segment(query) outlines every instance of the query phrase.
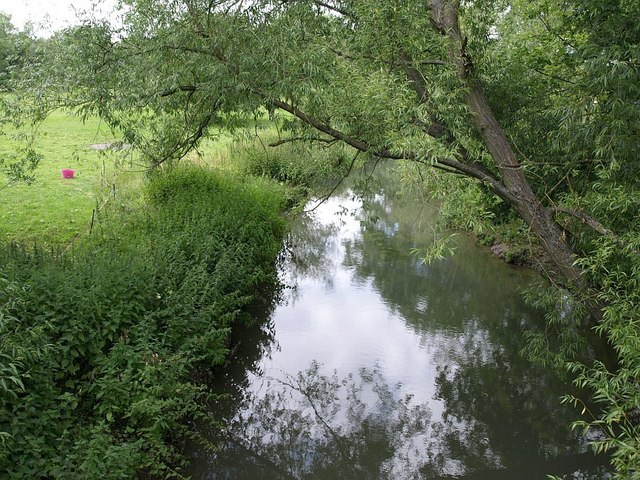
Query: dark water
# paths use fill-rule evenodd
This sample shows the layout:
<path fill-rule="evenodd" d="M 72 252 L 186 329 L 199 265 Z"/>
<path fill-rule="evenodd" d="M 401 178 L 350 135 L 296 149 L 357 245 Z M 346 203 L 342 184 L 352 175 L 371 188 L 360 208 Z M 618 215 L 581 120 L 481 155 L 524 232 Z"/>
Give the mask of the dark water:
<path fill-rule="evenodd" d="M 534 279 L 532 272 L 507 266 L 460 234 L 454 239 L 455 255 L 426 266 L 410 251 L 433 243 L 436 210 L 394 191 L 385 171 L 381 174 L 383 187 L 369 199 L 367 213 L 348 187 L 297 221 L 290 235 L 282 278 L 287 287 L 282 299 L 258 327 L 242 332 L 235 358 L 221 374 L 220 391 L 230 394 L 212 408 L 229 423 L 222 436 L 209 435 L 223 447 L 216 454 L 196 449 L 190 474 L 197 479 L 523 479 L 544 479 L 547 473 L 570 479 L 605 479 L 604 460 L 590 454 L 585 439 L 568 427 L 578 412 L 560 405 L 559 398 L 566 388 L 548 372 L 532 366 L 520 356 L 524 330 L 543 328 L 543 317 L 523 304 L 518 291 Z"/>

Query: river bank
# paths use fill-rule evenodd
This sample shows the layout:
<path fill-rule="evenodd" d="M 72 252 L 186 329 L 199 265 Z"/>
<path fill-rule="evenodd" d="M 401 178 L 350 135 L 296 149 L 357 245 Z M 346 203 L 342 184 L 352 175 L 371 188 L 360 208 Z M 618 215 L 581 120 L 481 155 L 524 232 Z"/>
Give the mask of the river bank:
<path fill-rule="evenodd" d="M 0 426 L 1 438 L 0 470 L 9 478 L 97 478 L 106 475 L 112 479 L 174 477 L 184 463 L 182 443 L 196 435 L 189 425 L 196 420 L 214 423 L 218 420 L 203 408 L 213 397 L 208 387 L 199 381 L 204 371 L 225 362 L 229 349 L 229 334 L 234 325 L 250 320 L 245 308 L 260 296 L 261 286 L 274 281 L 275 265 L 285 228 L 286 189 L 277 182 L 217 172 L 199 167 L 180 167 L 155 174 L 144 188 L 143 201 L 126 205 L 114 202 L 96 219 L 92 234 L 75 242 L 69 251 L 3 244 L 0 250 L 0 352 L 1 365 Z"/>

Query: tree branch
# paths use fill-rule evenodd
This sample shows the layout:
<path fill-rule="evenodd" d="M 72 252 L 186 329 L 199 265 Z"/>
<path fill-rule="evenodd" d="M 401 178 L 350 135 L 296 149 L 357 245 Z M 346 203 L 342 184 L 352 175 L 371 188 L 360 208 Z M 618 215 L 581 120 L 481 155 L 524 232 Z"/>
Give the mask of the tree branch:
<path fill-rule="evenodd" d="M 552 209 L 556 216 L 561 213 L 566 214 L 578 219 L 583 223 L 587 225 L 594 230 L 600 234 L 604 236 L 610 236 L 615 237 L 615 235 L 597 220 L 580 210 L 564 207 L 556 207 Z"/>
<path fill-rule="evenodd" d="M 551 25 L 549 23 L 545 18 L 542 12 L 538 17 L 538 18 L 549 33 L 559 39 L 563 45 L 567 46 L 576 51 L 576 47 L 570 42 L 563 37 L 552 29 Z"/>
<path fill-rule="evenodd" d="M 190 85 L 182 85 L 169 90 L 167 90 L 161 93 L 160 96 L 163 97 L 169 96 L 174 94 L 180 91 L 189 92 L 195 92 L 196 90 L 196 86 Z"/>
<path fill-rule="evenodd" d="M 313 0 L 313 3 L 318 6 L 322 7 L 348 18 L 353 18 L 352 14 L 346 10 L 339 7 L 334 6 L 322 1 L 318 0 Z"/>
<path fill-rule="evenodd" d="M 153 155 L 149 155 L 153 160 L 151 167 L 147 170 L 152 170 L 169 160 L 177 158 L 181 159 L 191 151 L 204 134 L 213 117 L 213 112 L 204 117 L 202 121 L 198 123 L 198 125 L 195 131 L 181 142 L 176 145 L 170 152 L 161 157 L 153 157 Z"/>
<path fill-rule="evenodd" d="M 532 70 L 539 74 L 547 77 L 556 80 L 573 85 L 584 87 L 584 85 L 579 84 L 575 82 L 555 75 L 549 74 L 541 70 L 536 68 L 532 68 Z"/>
<path fill-rule="evenodd" d="M 277 107 L 293 115 L 305 123 L 322 132 L 353 147 L 357 150 L 377 156 L 392 159 L 402 159 L 406 157 L 401 154 L 394 153 L 386 149 L 382 148 L 375 149 L 369 143 L 355 139 L 306 114 L 294 106 L 282 101 L 278 99 L 272 99 L 271 102 Z"/>
<path fill-rule="evenodd" d="M 291 138 L 282 139 L 271 143 L 267 145 L 270 147 L 277 147 L 282 145 L 288 143 L 299 141 L 318 142 L 325 143 L 331 145 L 337 142 L 338 140 L 334 138 L 324 138 L 316 137 L 312 138 L 304 137 L 289 137 Z"/>
<path fill-rule="evenodd" d="M 351 173 L 357 159 L 361 151 L 356 151 L 356 153 L 352 159 L 347 171 L 340 179 L 335 185 L 329 193 L 322 197 L 319 201 L 314 207 L 304 213 L 309 213 L 313 212 L 321 205 L 329 199 L 342 183 Z"/>
<path fill-rule="evenodd" d="M 513 194 L 487 169 L 482 164 L 475 162 L 463 162 L 450 158 L 436 158 L 426 163 L 416 152 L 409 152 L 395 153 L 385 148 L 375 147 L 364 141 L 355 139 L 312 117 L 292 105 L 277 99 L 271 99 L 273 105 L 293 115 L 312 127 L 364 153 L 387 159 L 416 161 L 451 173 L 451 169 L 457 171 L 459 174 L 479 180 L 488 186 L 501 198 L 510 203 L 514 200 Z"/>
<path fill-rule="evenodd" d="M 321 0 L 311 0 L 311 3 L 317 6 L 333 12 L 343 16 L 347 18 L 353 19 L 353 14 L 345 9 L 340 7 Z M 287 4 L 292 0 L 281 0 L 279 4 L 282 6 Z"/>
<path fill-rule="evenodd" d="M 354 138 L 307 114 L 293 105 L 273 97 L 270 102 L 276 107 L 289 113 L 313 128 L 364 153 L 386 159 L 418 161 L 429 165 L 433 167 L 450 173 L 454 171 L 461 175 L 476 179 L 486 184 L 501 198 L 509 203 L 513 203 L 514 197 L 507 187 L 486 168 L 482 164 L 469 160 L 468 154 L 462 146 L 459 147 L 461 156 L 465 161 L 461 162 L 452 158 L 437 158 L 428 163 L 421 160 L 419 155 L 414 152 L 405 152 L 397 153 L 383 147 L 374 147 L 370 143 Z M 435 122 L 424 131 L 435 138 L 439 138 L 446 134 L 446 128 Z M 212 54 L 222 63 L 230 69 L 223 56 L 218 52 Z M 248 85 L 246 86 L 260 96 L 265 95 L 254 87 Z M 171 49 L 176 47 L 166 46 Z"/>
<path fill-rule="evenodd" d="M 337 56 L 348 60 L 355 61 L 359 59 L 355 57 L 342 51 L 329 46 L 328 49 L 333 52 Z M 416 64 L 421 65 L 432 65 L 443 66 L 447 64 L 444 60 L 437 60 L 427 59 L 425 60 L 417 61 Z M 391 62 L 395 66 L 404 66 L 408 64 L 404 59 L 400 61 Z M 367 59 L 373 61 L 375 60 L 375 56 L 365 55 L 361 55 L 359 58 Z M 408 63 L 411 64 L 411 61 Z"/>

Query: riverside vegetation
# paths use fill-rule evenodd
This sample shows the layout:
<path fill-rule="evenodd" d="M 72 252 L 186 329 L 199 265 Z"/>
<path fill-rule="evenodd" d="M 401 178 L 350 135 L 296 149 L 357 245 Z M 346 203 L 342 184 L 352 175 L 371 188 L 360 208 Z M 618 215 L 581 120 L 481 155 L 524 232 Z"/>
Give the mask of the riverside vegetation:
<path fill-rule="evenodd" d="M 3 240 L 0 249 L 0 468 L 11 478 L 92 478 L 108 472 L 109 478 L 155 477 L 179 477 L 184 441 L 194 437 L 193 421 L 215 423 L 214 415 L 204 413 L 211 396 L 204 381 L 211 369 L 227 360 L 229 334 L 235 324 L 252 321 L 246 307 L 259 300 L 262 291 L 275 282 L 276 263 L 286 225 L 283 213 L 300 198 L 301 182 L 313 172 L 317 175 L 331 156 L 308 158 L 310 167 L 306 177 L 297 166 L 297 190 L 282 183 L 244 172 L 262 173 L 258 164 L 274 166 L 291 163 L 292 150 L 261 158 L 262 146 L 247 141 L 235 151 L 234 168 L 216 169 L 191 163 L 155 171 L 145 180 L 140 174 L 99 212 L 90 235 L 87 226 L 92 200 L 84 198 L 85 205 L 69 204 L 65 196 L 42 207 L 42 216 L 51 208 L 82 218 L 75 209 L 84 209 L 83 234 L 68 248 L 62 248 L 70 241 L 64 230 L 50 229 L 60 217 L 50 218 L 38 237 L 28 222 L 21 238 L 19 229 L 15 228 L 12 242 Z M 57 187 L 45 184 L 68 181 L 47 179 L 49 169 L 57 170 L 45 159 L 41 167 L 46 180 L 29 187 L 35 196 Z M 55 129 L 57 122 L 71 122 L 61 113 L 44 125 Z M 87 183 L 99 181 L 97 172 L 84 178 Z"/>
<path fill-rule="evenodd" d="M 183 167 L 155 176 L 145 190 L 147 205 L 139 211 L 124 213 L 111 212 L 97 234 L 75 246 L 71 254 L 2 245 L 0 351 L 3 363 L 0 411 L 3 447 L 0 468 L 14 478 L 89 478 L 108 470 L 110 478 L 132 478 L 139 470 L 157 476 L 170 476 L 178 465 L 181 442 L 190 432 L 186 422 L 198 419 L 207 400 L 207 389 L 196 380 L 197 370 L 223 363 L 227 349 L 227 338 L 233 322 L 248 318 L 241 312 L 255 297 L 263 283 L 273 281 L 274 262 L 279 250 L 284 227 L 282 190 L 259 180 L 233 178 L 198 168 Z"/>
<path fill-rule="evenodd" d="M 531 293 L 530 300 L 549 312 L 546 333 L 530 336 L 529 357 L 555 367 L 582 388 L 580 396 L 563 399 L 577 406 L 575 427 L 590 431 L 594 450 L 611 452 L 616 479 L 640 478 L 640 311 L 640 225 L 638 141 L 640 82 L 640 3 L 627 0 L 492 0 L 472 3 L 453 0 L 322 0 L 270 1 L 128 0 L 120 26 L 89 18 L 27 51 L 4 84 L 14 89 L 15 102 L 6 102 L 7 118 L 15 122 L 39 121 L 62 104 L 87 117 L 96 116 L 144 153 L 149 165 L 157 166 L 197 149 L 207 134 L 222 128 L 232 130 L 267 109 L 275 115 L 287 142 L 343 143 L 371 158 L 413 162 L 408 177 L 441 200 L 447 221 L 491 237 L 493 230 L 546 253 L 545 273 L 551 280 L 550 287 Z M 597 343 L 607 343 L 615 358 L 592 354 Z M 34 159 L 27 148 L 25 157 L 12 160 L 17 172 Z"/>

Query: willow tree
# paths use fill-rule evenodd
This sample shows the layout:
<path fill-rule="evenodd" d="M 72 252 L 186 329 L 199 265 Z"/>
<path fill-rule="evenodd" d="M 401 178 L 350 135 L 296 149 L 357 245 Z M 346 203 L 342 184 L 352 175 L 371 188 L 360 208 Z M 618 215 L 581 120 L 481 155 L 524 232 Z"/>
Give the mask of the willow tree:
<path fill-rule="evenodd" d="M 585 303 L 593 323 L 603 325 L 604 334 L 616 331 L 611 319 L 629 329 L 621 337 L 638 339 L 636 294 L 638 281 L 638 170 L 637 153 L 640 112 L 638 102 L 640 34 L 638 2 L 590 0 L 537 1 L 381 0 L 122 0 L 122 27 L 92 21 L 59 35 L 51 42 L 50 63 L 39 65 L 22 85 L 37 96 L 36 110 L 41 114 L 60 105 L 75 107 L 83 114 L 100 116 L 145 154 L 152 166 L 183 156 L 215 127 L 230 127 L 266 108 L 283 110 L 290 141 L 340 141 L 367 155 L 392 160 L 407 160 L 432 168 L 435 174 L 456 176 L 494 196 L 520 218 L 551 261 L 553 276 Z M 637 355 L 628 361 L 625 386 L 637 386 Z M 619 419 L 634 409 L 635 397 L 627 395 Z M 602 378 L 612 375 L 603 365 Z"/>
<path fill-rule="evenodd" d="M 96 113 L 124 132 L 126 140 L 141 147 L 154 165 L 185 154 L 213 126 L 230 126 L 238 116 L 252 114 L 267 104 L 288 112 L 306 128 L 308 138 L 336 139 L 370 155 L 390 159 L 407 159 L 478 181 L 518 213 L 538 239 L 559 275 L 586 298 L 594 319 L 601 318 L 597 302 L 589 295 L 583 272 L 575 265 L 576 257 L 565 232 L 556 222 L 557 208 L 535 192 L 520 160 L 488 101 L 482 79 L 488 69 L 485 52 L 492 41 L 491 30 L 505 10 L 498 2 L 414 1 L 253 1 L 138 0 L 125 2 L 124 27 L 116 32 L 107 24 L 82 26 L 61 36 L 54 72 L 43 68 L 37 81 L 66 105 L 79 106 L 85 113 Z M 591 225 L 599 224 L 580 214 Z"/>

